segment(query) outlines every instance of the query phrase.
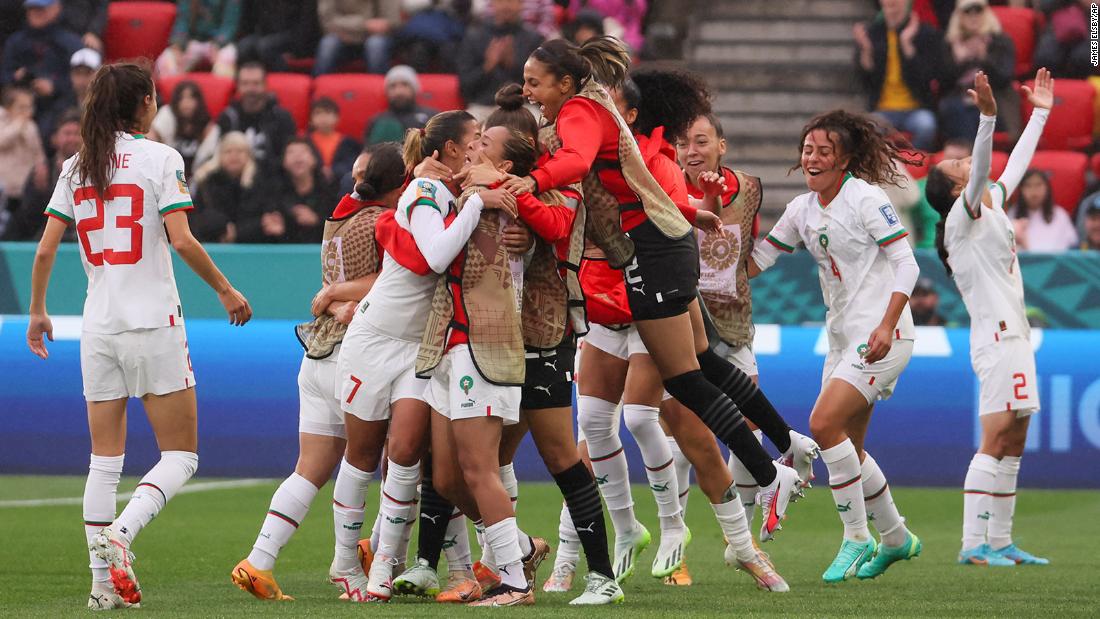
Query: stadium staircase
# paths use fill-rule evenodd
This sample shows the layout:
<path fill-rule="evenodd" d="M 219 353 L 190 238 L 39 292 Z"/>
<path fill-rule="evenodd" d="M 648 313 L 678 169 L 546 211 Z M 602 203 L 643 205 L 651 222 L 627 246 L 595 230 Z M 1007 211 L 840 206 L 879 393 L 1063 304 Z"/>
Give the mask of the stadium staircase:
<path fill-rule="evenodd" d="M 802 126 L 814 114 L 838 107 L 862 111 L 865 105 L 858 91 L 852 66 L 854 50 L 851 34 L 853 24 L 872 15 L 872 4 L 865 0 L 695 0 L 686 42 L 685 59 L 690 67 L 703 73 L 715 92 L 715 111 L 722 120 L 728 144 L 726 164 L 761 177 L 765 188 L 762 215 L 766 227 L 776 220 L 789 200 L 806 189 L 800 174 L 787 175 L 788 168 L 796 162 L 799 153 L 798 140 Z"/>

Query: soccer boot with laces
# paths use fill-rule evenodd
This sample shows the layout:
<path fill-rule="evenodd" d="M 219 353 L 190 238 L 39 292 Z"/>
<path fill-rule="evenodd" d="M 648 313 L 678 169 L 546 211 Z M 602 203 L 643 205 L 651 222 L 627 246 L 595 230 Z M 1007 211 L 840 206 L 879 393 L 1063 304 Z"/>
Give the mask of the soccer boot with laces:
<path fill-rule="evenodd" d="M 789 592 L 789 584 L 779 575 L 767 554 L 758 549 L 754 549 L 754 555 L 751 559 L 745 560 L 736 559 L 736 563 L 739 569 L 744 571 L 754 578 L 757 587 L 763 590 L 773 592 Z"/>
<path fill-rule="evenodd" d="M 480 599 L 483 593 L 481 587 L 470 571 L 464 570 L 456 570 L 449 573 L 446 588 L 435 596 L 436 601 L 442 603 L 468 603 Z"/>
<path fill-rule="evenodd" d="M 990 554 L 995 557 L 1010 561 L 1017 565 L 1049 565 L 1050 561 L 1045 558 L 1037 557 L 1021 549 L 1013 543 L 1003 548 L 990 550 Z"/>
<path fill-rule="evenodd" d="M 92 538 L 89 548 L 101 559 L 107 562 L 112 584 L 117 595 L 124 601 L 130 604 L 138 604 L 142 598 L 141 589 L 133 569 L 133 565 L 135 558 L 126 543 L 112 525 L 104 528 Z"/>
<path fill-rule="evenodd" d="M 543 588 L 543 592 L 567 592 L 571 590 L 576 570 L 576 564 L 568 561 L 556 561 L 550 576 L 544 583 Z"/>
<path fill-rule="evenodd" d="M 871 559 L 874 554 L 876 546 L 874 539 L 870 538 L 865 541 L 844 540 L 836 556 L 822 576 L 823 580 L 827 583 L 837 583 L 842 582 L 856 575 L 860 568 Z"/>
<path fill-rule="evenodd" d="M 400 595 L 409 595 L 435 597 L 439 595 L 441 590 L 437 574 L 435 570 L 431 568 L 427 560 L 418 558 L 415 564 L 393 579 L 392 586 L 394 593 Z"/>
<path fill-rule="evenodd" d="M 651 570 L 651 575 L 656 578 L 666 578 L 678 570 L 683 563 L 683 558 L 686 548 L 693 538 L 690 530 L 686 525 L 674 532 L 662 531 L 660 543 Z"/>
<path fill-rule="evenodd" d="M 252 565 L 247 558 L 238 563 L 231 573 L 231 580 L 238 588 L 251 594 L 261 600 L 284 601 L 292 601 L 292 597 L 284 594 L 277 583 L 271 570 L 260 570 Z"/>
<path fill-rule="evenodd" d="M 140 608 L 140 603 L 131 604 L 122 599 L 115 591 L 112 583 L 108 581 L 94 583 L 89 595 L 87 606 L 90 610 L 97 611 L 103 611 L 127 609 L 132 608 L 136 609 Z"/>
<path fill-rule="evenodd" d="M 623 591 L 615 580 L 597 572 L 590 572 L 585 576 L 586 584 L 584 593 L 578 597 L 570 601 L 570 605 L 606 605 L 623 603 L 625 597 Z"/>
<path fill-rule="evenodd" d="M 531 605 L 535 604 L 534 589 L 530 584 L 526 589 L 519 589 L 502 583 L 495 588 L 485 593 L 479 600 L 469 603 L 468 606 L 483 607 L 501 607 Z"/>
<path fill-rule="evenodd" d="M 477 580 L 483 591 L 490 591 L 500 585 L 501 579 L 499 575 L 495 570 L 484 564 L 479 561 L 473 564 L 473 572 Z"/>
<path fill-rule="evenodd" d="M 787 452 L 780 459 L 781 463 L 794 469 L 803 483 L 803 488 L 810 488 L 815 477 L 813 469 L 813 462 L 820 456 L 820 449 L 817 443 L 807 436 L 792 430 L 790 431 L 791 445 Z"/>
<path fill-rule="evenodd" d="M 337 570 L 334 562 L 329 571 L 329 581 L 341 591 L 340 599 L 357 603 L 386 601 L 373 598 L 368 592 L 368 579 L 361 566 L 357 565 L 349 570 Z"/>
<path fill-rule="evenodd" d="M 651 544 L 651 533 L 640 523 L 635 521 L 634 531 L 630 537 L 622 540 L 616 538 L 615 543 L 613 568 L 616 582 L 621 583 L 634 574 L 637 557 Z"/>
<path fill-rule="evenodd" d="M 971 549 L 961 551 L 958 557 L 958 563 L 965 565 L 973 565 L 991 567 L 1007 567 L 1016 566 L 1015 562 L 993 554 L 991 549 L 986 543 Z"/>
<path fill-rule="evenodd" d="M 802 483 L 796 471 L 792 468 L 776 462 L 776 476 L 772 483 L 767 486 L 761 486 L 757 496 L 757 502 L 762 511 L 762 521 L 759 538 L 762 543 L 771 540 L 777 530 L 781 529 L 781 522 L 785 517 L 787 508 L 790 503 L 803 495 L 801 488 Z"/>
<path fill-rule="evenodd" d="M 902 545 L 895 547 L 880 543 L 877 548 L 871 560 L 860 567 L 856 576 L 861 579 L 872 579 L 881 575 L 894 563 L 904 560 L 908 560 L 917 557 L 921 553 L 922 545 L 918 537 L 910 532 Z"/>
<path fill-rule="evenodd" d="M 532 550 L 522 560 L 524 575 L 529 585 L 533 586 L 538 568 L 551 551 L 551 547 L 543 538 L 530 536 Z"/>

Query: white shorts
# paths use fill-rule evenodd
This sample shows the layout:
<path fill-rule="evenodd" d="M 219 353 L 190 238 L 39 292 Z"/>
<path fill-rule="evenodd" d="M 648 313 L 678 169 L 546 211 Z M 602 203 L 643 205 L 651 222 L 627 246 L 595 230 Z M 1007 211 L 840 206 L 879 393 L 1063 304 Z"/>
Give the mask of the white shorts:
<path fill-rule="evenodd" d="M 299 433 L 346 438 L 344 415 L 337 397 L 338 357 L 340 345 L 337 345 L 329 356 L 322 359 L 313 359 L 303 356 L 298 378 L 300 408 L 299 417 Z"/>
<path fill-rule="evenodd" d="M 411 398 L 423 401 L 428 380 L 415 377 L 415 364 L 419 343 L 396 339 L 376 332 L 364 320 L 353 320 L 344 337 L 338 359 L 336 392 L 341 410 L 365 421 L 382 421 L 390 419 L 390 405 L 400 399 Z"/>
<path fill-rule="evenodd" d="M 913 340 L 894 340 L 890 350 L 884 358 L 871 364 L 866 364 L 853 347 L 851 350 L 831 350 L 826 357 L 822 381 L 823 387 L 831 379 L 841 379 L 851 384 L 863 394 L 869 404 L 873 404 L 876 400 L 886 400 L 891 396 L 900 374 L 907 366 L 912 355 L 913 347 Z"/>
<path fill-rule="evenodd" d="M 621 330 L 614 330 L 598 324 L 591 324 L 589 332 L 584 336 L 585 345 L 591 345 L 608 354 L 626 361 L 632 354 L 649 354 L 639 334 L 633 325 Z"/>
<path fill-rule="evenodd" d="M 971 351 L 972 366 L 979 380 L 980 388 L 980 415 L 1011 411 L 1016 411 L 1018 418 L 1038 412 L 1040 406 L 1034 353 L 1028 340 L 1021 337 L 1010 337 Z"/>
<path fill-rule="evenodd" d="M 714 348 L 715 352 L 724 358 L 746 374 L 751 377 L 758 376 L 759 372 L 755 356 L 751 344 L 733 347 L 723 342 L 719 342 Z"/>
<path fill-rule="evenodd" d="M 489 416 L 502 418 L 505 425 L 518 423 L 522 388 L 518 386 L 506 386 L 494 385 L 483 378 L 476 368 L 468 346 L 463 343 L 446 352 L 439 365 L 433 370 L 426 396 L 426 400 L 433 409 L 452 420 Z"/>
<path fill-rule="evenodd" d="M 180 326 L 141 329 L 113 334 L 81 333 L 80 356 L 85 400 L 92 402 L 113 400 L 148 395 L 162 395 L 193 387 L 196 383 L 190 360 L 185 327 Z"/>

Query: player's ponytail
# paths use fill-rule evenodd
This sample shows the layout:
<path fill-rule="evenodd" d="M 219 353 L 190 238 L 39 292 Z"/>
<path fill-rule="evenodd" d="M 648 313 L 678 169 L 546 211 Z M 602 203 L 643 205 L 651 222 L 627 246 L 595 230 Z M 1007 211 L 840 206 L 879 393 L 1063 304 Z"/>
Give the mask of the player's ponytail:
<path fill-rule="evenodd" d="M 149 71 L 140 65 L 129 63 L 103 65 L 93 77 L 87 97 L 81 123 L 81 135 L 83 144 L 79 152 L 78 163 L 74 171 L 77 183 L 83 185 L 91 185 L 101 196 L 105 194 L 114 170 L 116 132 L 129 132 L 137 130 L 145 96 L 154 96 L 153 82 Z"/>
<path fill-rule="evenodd" d="M 599 83 L 609 88 L 616 88 L 625 80 L 631 64 L 630 55 L 623 43 L 617 38 L 606 35 L 590 39 L 580 46 L 579 51 L 580 56 L 586 60 L 590 68 L 591 76 Z"/>
<path fill-rule="evenodd" d="M 356 184 L 355 191 L 363 201 L 376 201 L 380 200 L 389 193 L 403 186 L 406 175 L 406 170 L 400 146 L 395 142 L 384 142 L 370 146 L 365 152 L 370 156 L 362 181 Z"/>
<path fill-rule="evenodd" d="M 411 128 L 407 130 L 403 146 L 403 160 L 409 172 L 430 155 L 437 150 L 442 155 L 444 147 L 448 141 L 459 142 L 462 138 L 468 122 L 477 120 L 470 114 L 462 110 L 453 110 L 437 114 L 428 121 L 424 128 L 419 129 Z"/>
<path fill-rule="evenodd" d="M 927 175 L 925 187 L 925 196 L 932 208 L 941 216 L 936 226 L 936 232 L 935 243 L 938 255 L 948 275 L 952 276 L 952 270 L 948 262 L 949 255 L 945 243 L 945 222 L 956 197 L 954 193 L 955 183 L 937 167 L 933 166 Z"/>

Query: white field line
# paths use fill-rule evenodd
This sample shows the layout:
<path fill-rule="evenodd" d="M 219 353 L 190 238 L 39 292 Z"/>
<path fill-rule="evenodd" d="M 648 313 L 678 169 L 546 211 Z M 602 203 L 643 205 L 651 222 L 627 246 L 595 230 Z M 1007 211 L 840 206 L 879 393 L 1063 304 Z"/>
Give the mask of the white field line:
<path fill-rule="evenodd" d="M 256 486 L 268 483 L 273 480 L 263 479 L 242 479 L 232 480 L 194 483 L 185 486 L 180 490 L 180 494 L 249 487 Z M 83 497 L 67 497 L 63 498 L 16 500 L 0 501 L 0 508 L 10 508 L 56 506 L 82 505 Z M 130 499 L 133 493 L 124 493 L 117 496 L 117 501 L 126 501 Z"/>

